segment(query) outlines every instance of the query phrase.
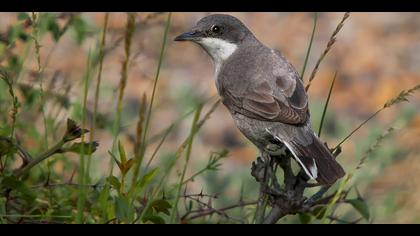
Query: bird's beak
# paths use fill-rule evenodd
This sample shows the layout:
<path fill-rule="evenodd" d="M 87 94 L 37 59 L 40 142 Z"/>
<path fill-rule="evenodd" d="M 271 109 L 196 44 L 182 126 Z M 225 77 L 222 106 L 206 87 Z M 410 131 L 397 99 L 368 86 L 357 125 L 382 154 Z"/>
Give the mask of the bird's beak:
<path fill-rule="evenodd" d="M 180 35 L 175 38 L 174 41 L 195 41 L 201 38 L 202 37 L 202 33 L 198 31 L 189 31 L 191 32 L 187 32 Z"/>

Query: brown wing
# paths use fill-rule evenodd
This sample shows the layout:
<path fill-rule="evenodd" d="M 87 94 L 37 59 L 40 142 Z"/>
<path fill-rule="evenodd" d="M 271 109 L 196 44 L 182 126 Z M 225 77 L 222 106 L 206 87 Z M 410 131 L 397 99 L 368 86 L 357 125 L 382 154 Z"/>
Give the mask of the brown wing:
<path fill-rule="evenodd" d="M 309 118 L 307 96 L 300 78 L 298 74 L 294 68 L 280 52 L 264 47 L 251 47 L 242 49 L 241 54 L 232 55 L 238 57 L 227 61 L 220 71 L 216 82 L 219 92 L 223 99 L 223 103 L 232 111 L 236 112 L 251 118 L 266 121 L 271 121 L 297 125 L 305 123 Z"/>
<path fill-rule="evenodd" d="M 303 85 L 297 73 L 294 69 L 287 61 L 283 60 L 281 64 L 273 69 L 273 73 L 268 73 L 265 69 L 263 77 L 249 79 L 246 83 L 235 82 L 237 84 L 224 87 L 222 92 L 224 95 L 224 103 L 235 111 L 252 118 L 267 121 L 275 121 L 290 124 L 302 124 L 306 122 L 308 117 L 308 99 Z M 245 83 L 247 85 L 242 87 Z"/>
<path fill-rule="evenodd" d="M 229 93 L 229 91 L 225 91 L 233 101 L 227 102 L 236 106 L 236 111 L 246 116 L 256 119 L 267 121 L 274 121 L 291 124 L 302 124 L 306 122 L 308 114 L 307 112 L 308 108 L 307 97 L 301 81 L 297 81 L 297 83 L 293 84 L 294 88 L 289 97 L 284 92 L 281 94 L 276 94 L 273 88 L 269 84 L 269 83 L 265 81 L 255 86 L 251 87 L 243 94 L 239 96 Z"/>

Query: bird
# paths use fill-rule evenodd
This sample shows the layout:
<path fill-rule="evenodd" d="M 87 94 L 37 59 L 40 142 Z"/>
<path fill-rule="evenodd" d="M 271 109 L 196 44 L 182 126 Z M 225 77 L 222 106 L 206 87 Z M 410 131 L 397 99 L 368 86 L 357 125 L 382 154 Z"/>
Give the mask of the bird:
<path fill-rule="evenodd" d="M 254 35 L 240 20 L 233 16 L 225 14 L 213 14 L 201 18 L 191 30 L 175 37 L 174 41 L 189 41 L 198 44 L 212 59 L 215 69 L 215 83 L 222 102 L 229 111 L 237 127 L 245 137 L 249 139 L 261 152 L 273 156 L 278 156 L 288 150 L 310 180 L 314 180 L 321 185 L 331 185 L 344 176 L 345 171 L 326 146 L 312 130 L 308 105 L 308 97 L 299 73 L 280 51 L 268 47 L 258 40 Z"/>

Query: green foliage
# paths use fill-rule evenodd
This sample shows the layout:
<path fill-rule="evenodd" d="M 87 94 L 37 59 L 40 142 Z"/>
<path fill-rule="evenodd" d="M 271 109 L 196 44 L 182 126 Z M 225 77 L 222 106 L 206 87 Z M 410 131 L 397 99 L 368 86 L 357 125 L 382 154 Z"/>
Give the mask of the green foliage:
<path fill-rule="evenodd" d="M 362 199 L 350 199 L 346 201 L 351 204 L 363 217 L 365 220 L 369 220 L 370 218 L 370 213 L 368 204 Z"/>
<path fill-rule="evenodd" d="M 87 22 L 79 15 L 76 15 L 73 19 L 72 24 L 72 28 L 74 31 L 77 43 L 81 45 L 86 38 L 89 32 L 89 26 Z"/>

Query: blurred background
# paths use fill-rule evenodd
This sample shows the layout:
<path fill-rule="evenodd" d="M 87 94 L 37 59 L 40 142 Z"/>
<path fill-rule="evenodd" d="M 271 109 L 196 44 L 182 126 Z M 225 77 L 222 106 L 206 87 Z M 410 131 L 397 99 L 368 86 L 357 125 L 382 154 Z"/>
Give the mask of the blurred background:
<path fill-rule="evenodd" d="M 309 91 L 310 106 L 314 130 L 318 129 L 323 107 L 334 73 L 338 74 L 323 129 L 322 139 L 332 148 L 358 125 L 402 90 L 411 88 L 420 83 L 420 13 L 352 13 L 337 37 L 337 41 L 321 65 Z M 352 171 L 364 154 L 380 135 L 391 126 L 396 130 L 368 158 L 362 169 L 356 172 L 352 183 L 370 205 L 373 223 L 420 223 L 420 127 L 420 95 L 414 94 L 408 103 L 403 103 L 385 110 L 368 123 L 343 144 L 339 161 L 347 171 Z M 214 69 L 209 56 L 195 44 L 171 40 L 177 35 L 188 30 L 201 18 L 211 13 L 178 13 L 173 13 L 164 60 L 160 73 L 149 136 L 157 135 L 174 122 L 178 123 L 163 145 L 152 165 L 163 165 L 189 133 L 193 116 L 191 111 L 199 101 L 216 101 L 217 93 L 214 82 Z M 217 172 L 210 172 L 187 186 L 190 192 L 214 194 L 219 195 L 216 205 L 221 206 L 237 201 L 241 194 L 247 199 L 255 199 L 258 193 L 258 186 L 250 173 L 251 164 L 259 154 L 252 144 L 239 133 L 226 109 L 221 104 L 211 116 L 195 139 L 187 175 L 191 174 L 207 163 L 210 153 L 227 149 L 229 153 Z M 85 75 L 88 54 L 97 47 L 105 13 L 80 13 L 81 24 L 63 35 L 56 44 L 52 35 L 46 35 L 40 42 L 40 58 L 44 65 L 45 83 L 54 93 L 66 95 L 69 99 L 67 109 L 59 110 L 50 104 L 46 109 L 47 113 L 56 118 L 61 124 L 69 117 L 80 118 L 80 106 L 83 92 L 81 84 Z M 144 93 L 150 97 L 156 72 L 167 13 L 136 13 L 136 29 L 132 45 L 127 85 L 124 97 L 122 119 L 122 140 L 128 149 L 132 148 L 141 99 Z M 109 171 L 110 156 L 106 153 L 111 149 L 113 137 L 110 124 L 115 118 L 116 101 L 124 53 L 123 40 L 126 22 L 126 13 L 110 13 L 107 37 L 99 109 L 102 119 L 95 138 L 100 144 L 92 160 L 92 179 L 99 179 Z M 280 50 L 297 70 L 301 71 L 313 27 L 314 13 L 226 13 L 236 16 L 245 23 L 261 42 L 272 48 Z M 312 48 L 304 78 L 305 83 L 334 30 L 344 13 L 320 13 Z M 17 55 L 26 57 L 25 70 L 36 73 L 37 65 L 34 50 L 17 41 L 12 51 Z M 53 169 L 68 179 L 72 171 L 65 163 L 70 162 L 76 165 L 79 159 L 75 156 L 54 164 Z M 16 13 L 0 13 L 0 32 L 5 32 L 18 21 Z M 42 119 L 32 119 L 23 108 L 20 118 L 42 133 Z M 16 134 L 25 139 L 26 145 L 36 147 L 37 140 L 22 125 Z M 39 87 L 36 76 L 26 76 L 18 81 L 23 85 Z M 94 86 L 90 86 L 87 107 L 93 107 Z M 64 127 L 57 124 L 57 136 L 62 134 Z M 208 102 L 203 110 L 208 110 L 212 102 Z M 154 148 L 149 148 L 146 156 L 150 156 Z M 7 49 L 2 45 L 0 56 Z M 156 148 L 157 141 L 150 144 Z"/>

